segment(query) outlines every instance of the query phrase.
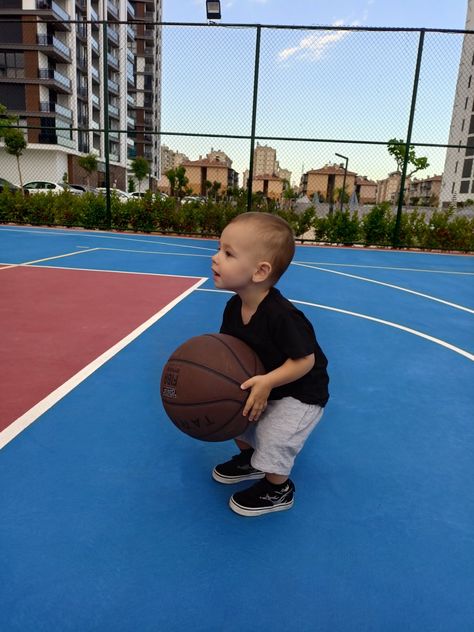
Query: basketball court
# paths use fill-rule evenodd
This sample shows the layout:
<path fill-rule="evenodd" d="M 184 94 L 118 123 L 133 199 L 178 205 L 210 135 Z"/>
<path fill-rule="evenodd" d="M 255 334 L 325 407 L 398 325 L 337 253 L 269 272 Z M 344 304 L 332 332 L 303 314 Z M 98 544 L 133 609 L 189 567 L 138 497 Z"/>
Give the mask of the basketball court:
<path fill-rule="evenodd" d="M 327 632 L 373 631 L 471 631 L 474 627 L 474 387 L 474 257 L 459 255 L 298 246 L 294 261 L 277 287 L 307 315 L 329 360 L 331 398 L 324 416 L 299 457 L 292 475 L 296 488 L 295 507 L 289 511 L 255 518 L 238 517 L 227 506 L 233 488 L 211 480 L 213 466 L 234 454 L 233 442 L 203 443 L 180 433 L 164 414 L 159 389 L 162 367 L 175 348 L 192 336 L 218 331 L 228 292 L 216 291 L 209 276 L 216 241 L 87 231 L 0 226 L 0 326 L 2 331 L 0 397 L 0 629 L 6 632 L 75 631 Z"/>

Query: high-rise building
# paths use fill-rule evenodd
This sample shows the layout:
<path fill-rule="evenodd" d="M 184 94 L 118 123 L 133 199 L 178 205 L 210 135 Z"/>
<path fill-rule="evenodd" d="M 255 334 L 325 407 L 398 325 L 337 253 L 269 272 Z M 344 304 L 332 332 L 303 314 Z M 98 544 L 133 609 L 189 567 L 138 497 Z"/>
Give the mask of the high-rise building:
<path fill-rule="evenodd" d="M 161 0 L 0 0 L 0 102 L 27 127 L 28 146 L 22 158 L 24 178 L 60 181 L 66 173 L 70 182 L 80 182 L 85 175 L 78 165 L 78 157 L 90 153 L 96 154 L 99 162 L 98 184 L 102 184 L 106 151 L 104 129 L 109 129 L 109 155 L 111 183 L 125 189 L 130 171 L 130 160 L 136 156 L 144 156 L 150 164 L 152 178 L 158 178 L 160 171 L 159 137 L 149 132 L 160 129 L 161 64 L 161 31 L 152 23 L 161 21 Z M 8 177 L 5 171 L 5 162 L 12 157 L 0 151 L 0 164 L 3 177 Z"/>
<path fill-rule="evenodd" d="M 470 199 L 474 199 L 474 54 L 474 34 L 466 33 L 464 38 L 459 69 L 449 137 L 449 145 L 472 145 L 467 148 L 448 148 L 443 175 L 440 196 L 440 205 L 445 206 Z M 468 4 L 465 30 L 474 30 L 474 0 L 468 0 Z"/>

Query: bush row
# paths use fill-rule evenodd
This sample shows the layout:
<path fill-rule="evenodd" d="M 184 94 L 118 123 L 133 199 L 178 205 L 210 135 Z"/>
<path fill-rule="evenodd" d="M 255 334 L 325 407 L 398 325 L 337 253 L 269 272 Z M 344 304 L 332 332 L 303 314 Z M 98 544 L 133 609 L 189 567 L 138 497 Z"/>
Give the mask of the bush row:
<path fill-rule="evenodd" d="M 126 231 L 213 235 L 219 235 L 227 223 L 236 215 L 246 211 L 246 200 L 244 195 L 235 200 L 205 203 L 193 202 L 182 204 L 173 198 L 155 199 L 149 194 L 143 198 L 124 202 L 112 195 L 111 202 L 111 222 L 108 226 L 105 197 L 92 194 L 76 196 L 68 192 L 56 195 L 50 193 L 27 196 L 6 192 L 0 193 L 0 223 L 77 227 Z M 310 207 L 301 214 L 291 209 L 284 209 L 257 196 L 254 200 L 254 210 L 275 212 L 285 218 L 290 224 L 298 237 L 307 236 L 311 229 L 315 241 L 341 244 L 392 245 L 396 216 L 387 202 L 377 205 L 362 217 L 356 212 L 336 210 L 323 217 L 316 217 L 314 208 Z M 417 211 L 402 213 L 399 234 L 399 245 L 405 247 L 448 250 L 474 251 L 474 219 L 457 215 L 453 209 L 434 211 L 430 218 Z"/>

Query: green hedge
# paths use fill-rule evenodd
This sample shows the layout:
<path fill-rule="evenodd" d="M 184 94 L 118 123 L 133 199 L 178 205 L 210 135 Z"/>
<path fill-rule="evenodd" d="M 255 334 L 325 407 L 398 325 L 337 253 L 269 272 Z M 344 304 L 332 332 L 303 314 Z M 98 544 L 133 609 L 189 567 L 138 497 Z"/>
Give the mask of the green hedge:
<path fill-rule="evenodd" d="M 246 211 L 246 196 L 239 196 L 236 200 L 216 202 L 209 200 L 204 204 L 193 202 L 182 204 L 172 198 L 156 199 L 150 193 L 143 198 L 128 200 L 124 203 L 112 194 L 111 201 L 111 229 L 121 231 L 214 235 L 219 235 L 227 223 L 236 215 Z M 274 212 L 285 218 L 291 225 L 296 236 L 300 238 L 313 228 L 315 241 L 328 243 L 391 246 L 397 217 L 388 203 L 377 204 L 362 218 L 355 212 L 336 210 L 321 218 L 316 217 L 314 208 L 310 207 L 301 214 L 289 209 L 282 209 L 256 195 L 254 201 L 254 210 Z M 66 192 L 56 195 L 50 193 L 25 196 L 4 191 L 0 195 L 0 223 L 9 223 L 54 226 L 81 227 L 88 229 L 107 229 L 106 198 L 89 193 L 79 196 Z M 435 211 L 428 220 L 424 214 L 417 211 L 402 214 L 400 226 L 400 245 L 404 247 L 449 250 L 474 251 L 474 219 L 457 215 L 453 209 Z"/>

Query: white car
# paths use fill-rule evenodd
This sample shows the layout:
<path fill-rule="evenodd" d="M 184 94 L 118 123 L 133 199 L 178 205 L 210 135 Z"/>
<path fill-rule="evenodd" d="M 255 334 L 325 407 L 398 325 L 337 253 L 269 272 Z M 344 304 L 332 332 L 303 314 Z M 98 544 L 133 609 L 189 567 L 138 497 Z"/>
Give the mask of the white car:
<path fill-rule="evenodd" d="M 31 181 L 23 185 L 23 188 L 31 194 L 40 193 L 47 193 L 60 194 L 66 191 L 70 191 L 73 194 L 81 194 L 81 192 L 73 189 L 62 183 L 57 183 L 50 181 Z"/>
<path fill-rule="evenodd" d="M 111 187 L 110 192 L 111 196 L 117 196 L 118 198 L 121 202 L 125 202 L 130 199 L 132 199 L 130 195 L 126 192 L 122 190 L 115 188 Z M 99 194 L 106 195 L 107 188 L 103 187 L 98 187 L 96 190 Z"/>
<path fill-rule="evenodd" d="M 140 192 L 136 191 L 129 194 L 131 198 L 139 199 L 145 197 L 146 193 L 148 193 L 148 191 L 144 192 Z M 151 195 L 156 199 L 164 199 L 168 198 L 168 194 L 161 192 L 156 192 Z"/>

